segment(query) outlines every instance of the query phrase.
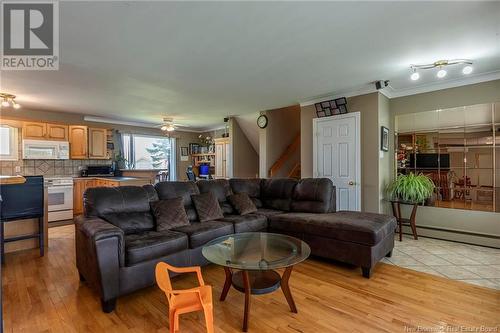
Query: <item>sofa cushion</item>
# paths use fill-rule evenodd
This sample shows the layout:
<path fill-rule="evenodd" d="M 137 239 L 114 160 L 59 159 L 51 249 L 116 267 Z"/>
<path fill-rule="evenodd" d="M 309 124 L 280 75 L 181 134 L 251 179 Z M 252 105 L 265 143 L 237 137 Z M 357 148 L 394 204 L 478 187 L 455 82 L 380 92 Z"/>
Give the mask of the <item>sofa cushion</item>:
<path fill-rule="evenodd" d="M 178 198 L 160 200 L 150 203 L 153 214 L 155 218 L 156 224 L 156 230 L 161 231 L 168 230 L 174 227 L 179 226 L 190 224 L 188 218 L 184 208 L 182 196 Z"/>
<path fill-rule="evenodd" d="M 195 183 L 190 181 L 186 182 L 177 181 L 173 182 L 169 181 L 160 182 L 154 185 L 158 195 L 159 200 L 166 199 L 171 199 L 179 197 L 183 197 L 183 202 L 189 221 L 196 221 L 198 217 L 194 206 L 191 199 L 191 195 L 200 193 L 198 187 Z"/>
<path fill-rule="evenodd" d="M 182 233 L 171 231 L 164 231 L 160 232 L 154 231 L 149 231 L 125 236 L 125 261 L 127 266 L 131 266 L 138 263 L 162 257 L 174 253 L 188 249 L 188 236 Z"/>
<path fill-rule="evenodd" d="M 341 211 L 336 213 L 317 214 L 311 213 L 288 213 L 269 216 L 269 228 L 271 231 L 287 233 L 315 235 L 344 241 L 357 243 L 365 245 L 372 246 L 378 243 L 388 235 L 393 232 L 396 226 L 396 221 L 394 217 L 381 214 L 359 212 L 345 211 Z"/>
<path fill-rule="evenodd" d="M 193 222 L 186 226 L 183 226 L 172 229 L 174 231 L 181 232 L 187 234 L 189 241 L 189 248 L 197 248 L 214 239 L 221 236 L 228 235 L 234 233 L 234 229 L 233 224 L 229 222 L 217 221 L 209 221 L 205 222 Z"/>
<path fill-rule="evenodd" d="M 335 188 L 331 180 L 327 178 L 308 178 L 300 180 L 293 190 L 293 193 L 291 205 L 291 210 L 296 212 L 319 213 L 335 212 Z"/>
<path fill-rule="evenodd" d="M 221 221 L 234 223 L 234 227 L 235 233 L 249 232 L 266 231 L 268 223 L 266 216 L 252 213 L 245 215 L 228 215 L 224 217 Z"/>
<path fill-rule="evenodd" d="M 224 214 L 233 214 L 234 212 L 233 208 L 229 202 L 228 203 L 227 197 L 232 194 L 231 188 L 227 179 L 217 179 L 215 180 L 201 180 L 197 181 L 197 184 L 201 193 L 206 193 L 211 192 L 214 194 L 218 201 Z"/>
<path fill-rule="evenodd" d="M 236 212 L 240 215 L 244 215 L 258 211 L 257 210 L 257 208 L 253 202 L 248 195 L 249 194 L 243 193 L 239 193 L 237 194 L 233 194 L 229 196 L 228 195 L 228 200 L 231 204 Z"/>
<path fill-rule="evenodd" d="M 262 181 L 261 192 L 264 207 L 279 210 L 289 211 L 294 187 L 297 183 L 296 179 L 285 178 L 277 179 L 266 179 Z"/>
<path fill-rule="evenodd" d="M 154 219 L 150 212 L 118 212 L 116 213 L 109 213 L 100 215 L 99 217 L 114 225 L 119 228 L 123 230 L 124 234 L 129 234 L 141 232 L 146 231 L 154 230 L 155 226 Z"/>
<path fill-rule="evenodd" d="M 272 209 L 266 208 L 260 208 L 254 213 L 268 217 L 269 216 L 279 214 L 286 213 L 285 211 Z"/>
<path fill-rule="evenodd" d="M 102 187 L 88 188 L 84 193 L 84 211 L 86 217 L 98 216 L 99 217 L 107 214 L 118 213 L 143 212 L 150 212 L 150 202 L 153 198 L 149 187 L 133 186 L 122 186 L 120 187 Z"/>
<path fill-rule="evenodd" d="M 254 203 L 257 208 L 261 208 L 263 206 L 261 198 L 261 187 L 262 179 L 250 179 L 234 178 L 229 180 L 230 185 L 233 193 L 237 194 L 240 193 L 247 193 Z"/>
<path fill-rule="evenodd" d="M 204 222 L 218 219 L 224 217 L 223 212 L 221 208 L 215 195 L 211 192 L 199 194 L 191 196 L 197 212 L 199 221 Z"/>

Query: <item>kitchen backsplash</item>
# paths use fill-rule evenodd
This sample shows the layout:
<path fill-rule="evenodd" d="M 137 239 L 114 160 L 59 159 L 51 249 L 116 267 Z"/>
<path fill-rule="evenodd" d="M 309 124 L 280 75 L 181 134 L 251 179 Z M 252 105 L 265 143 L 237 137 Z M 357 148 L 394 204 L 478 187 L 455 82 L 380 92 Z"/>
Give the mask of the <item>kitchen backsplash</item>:
<path fill-rule="evenodd" d="M 110 165 L 112 160 L 20 160 L 18 161 L 0 161 L 0 165 L 1 175 L 24 175 L 28 176 L 32 175 L 55 176 L 80 176 L 80 169 L 88 165 Z M 19 167 L 20 172 L 16 172 L 16 167 Z"/>

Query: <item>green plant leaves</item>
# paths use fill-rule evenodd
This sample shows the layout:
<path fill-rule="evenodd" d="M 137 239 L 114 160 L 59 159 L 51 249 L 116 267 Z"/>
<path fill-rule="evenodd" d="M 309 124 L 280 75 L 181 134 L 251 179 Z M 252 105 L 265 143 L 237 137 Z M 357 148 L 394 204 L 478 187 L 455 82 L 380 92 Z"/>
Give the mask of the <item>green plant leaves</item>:
<path fill-rule="evenodd" d="M 432 180 L 428 177 L 421 173 L 417 175 L 410 173 L 406 175 L 399 174 L 394 181 L 387 187 L 386 191 L 391 199 L 396 199 L 410 202 L 421 203 L 431 196 L 434 190 L 435 186 Z"/>

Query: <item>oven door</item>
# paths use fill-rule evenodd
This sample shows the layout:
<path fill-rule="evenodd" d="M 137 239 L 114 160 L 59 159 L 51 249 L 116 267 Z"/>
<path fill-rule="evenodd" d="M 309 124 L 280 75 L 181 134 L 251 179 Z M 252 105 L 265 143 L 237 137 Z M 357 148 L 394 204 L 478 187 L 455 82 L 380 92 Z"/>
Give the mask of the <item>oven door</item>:
<path fill-rule="evenodd" d="M 73 210 L 73 186 L 68 185 L 66 186 L 54 186 L 48 187 L 48 199 L 47 197 L 48 205 L 48 212 L 67 210 Z"/>

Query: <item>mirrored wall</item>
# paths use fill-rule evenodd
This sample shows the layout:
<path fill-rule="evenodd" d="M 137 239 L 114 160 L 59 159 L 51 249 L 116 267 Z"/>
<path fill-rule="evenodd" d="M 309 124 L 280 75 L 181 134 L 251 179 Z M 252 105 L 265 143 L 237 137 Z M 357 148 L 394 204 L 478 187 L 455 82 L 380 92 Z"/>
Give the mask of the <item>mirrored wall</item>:
<path fill-rule="evenodd" d="M 484 104 L 408 114 L 398 115 L 395 120 L 396 136 L 395 152 L 397 173 L 404 174 L 411 172 L 425 174 L 433 180 L 437 188 L 432 198 L 427 201 L 426 205 L 449 208 L 485 211 L 500 212 L 500 103 L 494 104 Z"/>

